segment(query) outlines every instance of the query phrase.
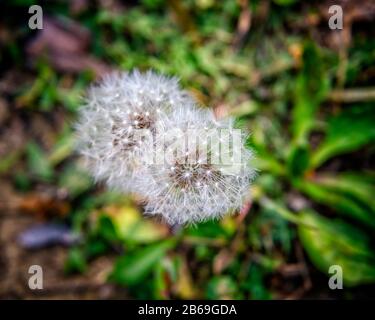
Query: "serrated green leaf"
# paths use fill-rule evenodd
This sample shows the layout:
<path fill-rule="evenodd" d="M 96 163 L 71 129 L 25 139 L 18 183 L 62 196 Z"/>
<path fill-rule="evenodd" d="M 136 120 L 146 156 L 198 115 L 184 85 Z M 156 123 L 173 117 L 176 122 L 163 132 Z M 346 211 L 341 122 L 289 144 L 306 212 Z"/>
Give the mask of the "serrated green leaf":
<path fill-rule="evenodd" d="M 375 227 L 375 221 L 374 216 L 367 208 L 362 206 L 358 203 L 344 194 L 338 192 L 334 192 L 332 189 L 313 181 L 301 181 L 297 187 L 303 192 L 319 203 L 329 206 L 334 209 L 338 213 L 357 220 L 361 222 L 367 226 Z"/>
<path fill-rule="evenodd" d="M 343 272 L 344 287 L 375 282 L 375 257 L 373 253 L 368 236 L 356 228 L 340 220 L 330 220 L 311 212 L 305 212 L 301 214 L 301 219 L 313 227 L 309 227 L 305 225 L 299 225 L 298 230 L 300 239 L 311 260 L 319 270 L 327 274 L 330 266 L 337 265 L 341 267 Z"/>
<path fill-rule="evenodd" d="M 369 209 L 373 214 L 375 219 L 375 177 L 371 177 L 370 172 L 366 175 L 353 172 L 349 172 L 336 175 L 328 175 L 330 174 L 321 175 L 315 178 L 316 182 L 336 192 L 339 192 L 346 196 L 350 197 Z"/>
<path fill-rule="evenodd" d="M 319 146 L 312 157 L 312 168 L 317 168 L 327 160 L 335 156 L 353 151 L 354 151 L 371 142 L 375 142 L 375 113 L 372 106 L 357 106 L 343 110 L 339 115 L 331 118 L 328 122 L 326 138 L 324 140 Z"/>

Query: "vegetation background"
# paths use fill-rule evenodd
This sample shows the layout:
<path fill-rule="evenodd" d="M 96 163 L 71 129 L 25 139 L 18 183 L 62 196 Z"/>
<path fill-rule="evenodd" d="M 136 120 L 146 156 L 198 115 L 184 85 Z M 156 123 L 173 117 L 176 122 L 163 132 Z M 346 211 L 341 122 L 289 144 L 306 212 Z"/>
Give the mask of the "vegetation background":
<path fill-rule="evenodd" d="M 30 30 L 28 8 L 38 2 L 29 0 L 1 1 L 0 18 L 0 298 L 124 299 L 131 298 L 170 299 L 227 299 L 350 299 L 375 297 L 375 188 L 374 154 L 375 126 L 375 25 L 375 3 L 370 0 L 357 1 L 241 0 L 141 0 L 137 1 L 103 0 L 39 1 L 44 13 L 43 30 Z M 93 182 L 81 168 L 79 159 L 73 152 L 74 137 L 72 126 L 86 88 L 102 75 L 115 69 L 128 70 L 133 68 L 148 69 L 180 77 L 182 83 L 202 104 L 214 108 L 219 115 L 233 114 L 252 133 L 247 144 L 256 150 L 259 174 L 252 188 L 252 199 L 237 215 L 173 231 L 166 225 L 142 216 L 142 209 L 135 198 L 111 192 Z M 41 265 L 44 273 L 44 289 L 32 291 L 28 286 L 28 267 L 34 264 Z M 333 4 L 341 5 L 344 13 L 344 30 L 330 30 L 328 7 Z M 330 290 L 328 286 L 330 265 L 343 267 L 344 290 Z"/>

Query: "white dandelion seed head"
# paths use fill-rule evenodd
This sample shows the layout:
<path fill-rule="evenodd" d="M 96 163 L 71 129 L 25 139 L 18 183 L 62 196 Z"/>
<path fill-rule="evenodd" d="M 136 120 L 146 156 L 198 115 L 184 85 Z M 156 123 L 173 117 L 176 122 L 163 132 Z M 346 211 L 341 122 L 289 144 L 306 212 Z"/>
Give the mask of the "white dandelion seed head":
<path fill-rule="evenodd" d="M 144 193 L 148 201 L 145 207 L 146 214 L 154 216 L 160 216 L 170 224 L 190 224 L 212 219 L 217 219 L 228 213 L 232 213 L 241 207 L 245 197 L 249 194 L 249 187 L 255 172 L 250 163 L 253 154 L 241 144 L 240 148 L 241 158 L 238 162 L 221 150 L 220 154 L 230 160 L 225 163 L 214 163 L 211 156 L 216 147 L 222 148 L 222 143 L 219 139 L 214 137 L 207 146 L 199 143 L 185 152 L 178 150 L 170 158 L 167 163 L 148 166 L 148 173 L 143 176 L 145 183 Z M 199 121 L 194 123 L 195 129 L 199 123 L 203 127 L 221 129 L 219 128 L 233 129 L 232 121 L 219 122 L 211 120 L 211 114 L 203 112 L 207 116 L 203 119 L 200 113 Z M 172 145 L 177 149 L 186 149 L 185 141 L 193 135 L 192 131 L 187 129 L 191 123 L 185 119 L 183 123 L 185 127 L 179 140 L 183 147 L 176 143 Z M 198 131 L 199 135 L 205 131 Z M 240 134 L 242 139 L 245 134 Z"/>
<path fill-rule="evenodd" d="M 138 192 L 137 177 L 141 176 L 144 169 L 145 158 L 152 149 L 152 143 L 145 132 L 152 132 L 158 128 L 163 127 L 162 120 L 167 118 L 167 114 L 193 104 L 192 98 L 184 91 L 180 89 L 176 78 L 159 75 L 151 71 L 143 73 L 136 70 L 131 73 L 114 73 L 107 76 L 97 85 L 90 88 L 85 105 L 80 110 L 79 119 L 76 125 L 76 130 L 78 141 L 77 149 L 85 158 L 87 167 L 96 180 L 105 181 L 108 186 L 124 192 Z"/>
<path fill-rule="evenodd" d="M 84 156 L 88 169 L 97 181 L 103 181 L 110 187 L 123 192 L 134 192 L 140 194 L 145 201 L 145 212 L 149 215 L 161 217 L 170 224 L 188 224 L 222 217 L 226 213 L 233 212 L 241 207 L 245 196 L 249 194 L 249 187 L 255 171 L 250 164 L 252 153 L 244 147 L 245 135 L 241 132 L 237 146 L 237 157 L 233 152 L 235 144 L 233 139 L 232 150 L 226 143 L 226 138 L 236 131 L 232 119 L 217 121 L 211 109 L 198 107 L 189 95 L 179 87 L 177 79 L 156 74 L 150 71 L 145 73 L 135 71 L 131 73 L 118 73 L 107 76 L 97 85 L 90 88 L 85 106 L 80 109 L 76 130 L 78 141 L 77 149 Z M 150 155 L 160 152 L 154 139 L 143 133 L 149 133 L 154 138 L 161 133 L 167 138 L 162 140 L 161 151 L 164 157 L 162 162 L 148 162 Z M 226 134 L 211 134 L 225 129 Z"/>

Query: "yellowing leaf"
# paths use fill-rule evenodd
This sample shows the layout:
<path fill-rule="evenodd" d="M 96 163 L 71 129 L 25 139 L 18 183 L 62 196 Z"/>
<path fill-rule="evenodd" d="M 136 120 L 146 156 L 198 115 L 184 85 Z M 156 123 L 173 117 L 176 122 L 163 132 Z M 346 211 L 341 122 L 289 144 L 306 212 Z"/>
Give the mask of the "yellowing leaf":
<path fill-rule="evenodd" d="M 168 235 L 168 230 L 167 226 L 155 222 L 142 216 L 140 212 L 135 207 L 131 206 L 123 206 L 119 207 L 111 206 L 113 207 L 108 207 L 104 210 L 110 217 L 118 235 L 122 240 L 140 243 L 148 243 L 156 241 L 164 238 Z"/>

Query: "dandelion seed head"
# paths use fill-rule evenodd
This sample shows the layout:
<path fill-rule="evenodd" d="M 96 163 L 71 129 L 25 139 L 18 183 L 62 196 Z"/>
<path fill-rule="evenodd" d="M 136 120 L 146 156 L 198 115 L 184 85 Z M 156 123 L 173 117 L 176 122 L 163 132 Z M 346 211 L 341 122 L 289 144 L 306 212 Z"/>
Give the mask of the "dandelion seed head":
<path fill-rule="evenodd" d="M 144 211 L 149 215 L 160 216 L 170 224 L 192 224 L 211 219 L 218 219 L 228 213 L 233 213 L 241 207 L 245 197 L 249 194 L 249 187 L 255 172 L 250 163 L 253 154 L 242 145 L 241 150 L 241 163 L 234 163 L 234 157 L 227 157 L 232 163 L 227 164 L 213 163 L 209 156 L 213 153 L 211 149 L 198 143 L 193 150 L 187 150 L 192 157 L 188 157 L 186 152 L 181 154 L 177 152 L 167 165 L 151 165 L 148 169 L 148 173 L 153 177 L 145 185 L 144 193 L 148 200 Z M 186 128 L 182 132 L 184 136 L 178 139 L 183 143 L 184 139 L 192 133 L 186 130 L 189 126 L 190 121 L 185 119 L 181 125 Z M 206 125 L 213 128 L 218 124 L 212 124 L 209 116 L 204 118 L 200 118 L 199 124 L 203 122 L 202 129 Z M 223 126 L 231 126 L 231 122 L 223 122 Z M 215 148 L 215 144 L 210 143 L 211 148 Z M 222 143 L 217 138 L 216 143 Z"/>
<path fill-rule="evenodd" d="M 139 129 L 145 129 L 153 132 L 172 110 L 178 110 L 194 103 L 191 97 L 179 87 L 178 79 L 163 76 L 150 71 L 143 73 L 136 70 L 130 73 L 124 72 L 111 74 L 103 78 L 100 84 L 90 87 L 85 104 L 80 110 L 79 119 L 76 125 L 76 131 L 78 140 L 77 149 L 85 158 L 87 167 L 96 180 L 104 181 L 108 186 L 124 192 L 138 192 L 137 179 L 144 170 L 144 159 L 152 148 L 151 142 L 139 134 Z M 180 101 L 172 105 L 169 100 Z"/>

